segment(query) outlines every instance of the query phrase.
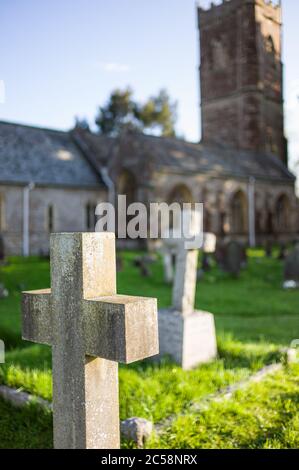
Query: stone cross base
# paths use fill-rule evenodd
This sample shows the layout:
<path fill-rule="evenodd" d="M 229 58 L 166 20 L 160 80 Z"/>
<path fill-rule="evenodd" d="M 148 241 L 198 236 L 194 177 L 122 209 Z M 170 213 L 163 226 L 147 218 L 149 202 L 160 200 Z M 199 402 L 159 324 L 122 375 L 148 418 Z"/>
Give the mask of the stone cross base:
<path fill-rule="evenodd" d="M 202 363 L 209 362 L 217 357 L 217 349 L 214 317 L 211 313 L 200 311 L 195 311 L 186 317 L 170 308 L 161 310 L 158 315 L 159 329 L 160 356 L 168 355 L 185 370 L 191 369 Z"/>

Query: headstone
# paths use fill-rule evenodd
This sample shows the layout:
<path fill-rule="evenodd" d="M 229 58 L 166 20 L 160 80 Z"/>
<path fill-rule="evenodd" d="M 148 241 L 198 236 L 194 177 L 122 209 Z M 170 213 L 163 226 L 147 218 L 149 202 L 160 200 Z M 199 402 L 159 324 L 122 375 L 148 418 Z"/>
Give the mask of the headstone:
<path fill-rule="evenodd" d="M 281 242 L 278 255 L 278 259 L 282 261 L 284 261 L 286 258 L 288 254 L 287 248 L 285 244 Z"/>
<path fill-rule="evenodd" d="M 142 418 L 134 417 L 121 422 L 121 433 L 124 438 L 129 441 L 132 441 L 136 443 L 138 448 L 143 448 L 146 442 L 151 436 L 153 432 L 154 427 L 152 422 Z"/>
<path fill-rule="evenodd" d="M 221 240 L 217 240 L 215 255 L 215 259 L 217 264 L 220 269 L 224 269 L 225 257 L 225 243 Z"/>
<path fill-rule="evenodd" d="M 207 254 L 210 253 L 215 253 L 216 249 L 217 239 L 215 234 L 211 233 L 204 233 L 203 238 L 203 252 Z"/>
<path fill-rule="evenodd" d="M 4 299 L 8 297 L 9 296 L 9 292 L 6 288 L 4 284 L 0 283 L 0 299 Z"/>
<path fill-rule="evenodd" d="M 118 362 L 129 363 L 158 354 L 157 307 L 156 299 L 116 295 L 116 273 L 115 236 L 111 233 L 67 233 L 65 234 L 52 234 L 50 244 L 51 270 L 51 289 L 23 293 L 22 306 L 23 339 L 52 346 L 53 382 L 53 407 L 54 447 L 66 449 L 84 448 L 105 449 L 120 448 L 120 436 L 118 384 Z"/>
<path fill-rule="evenodd" d="M 169 355 L 184 369 L 190 369 L 201 363 L 207 362 L 213 359 L 217 356 L 217 352 L 215 328 L 213 315 L 207 312 L 194 310 L 196 287 L 197 264 L 198 258 L 198 250 L 186 248 L 183 240 L 177 240 L 170 243 L 176 243 L 177 254 L 176 259 L 175 275 L 172 296 L 172 307 L 159 311 L 159 333 L 160 355 Z"/>
<path fill-rule="evenodd" d="M 133 265 L 136 267 L 138 267 L 140 271 L 140 275 L 143 277 L 149 277 L 151 276 L 151 272 L 149 268 L 149 265 L 152 264 L 152 260 L 146 257 L 138 257 L 133 261 Z"/>
<path fill-rule="evenodd" d="M 239 242 L 235 241 L 230 241 L 226 244 L 224 252 L 223 269 L 227 272 L 235 276 L 239 276 L 240 271 L 242 267 L 242 263 L 244 259 L 244 255 L 243 253 L 242 246 Z"/>
<path fill-rule="evenodd" d="M 299 286 L 299 244 L 297 244 L 294 249 L 287 257 L 285 261 L 284 272 L 284 287 L 287 288 L 298 288 Z"/>
<path fill-rule="evenodd" d="M 272 242 L 269 240 L 267 240 L 265 246 L 265 251 L 266 257 L 271 258 L 272 256 L 272 247 L 273 249 Z"/>

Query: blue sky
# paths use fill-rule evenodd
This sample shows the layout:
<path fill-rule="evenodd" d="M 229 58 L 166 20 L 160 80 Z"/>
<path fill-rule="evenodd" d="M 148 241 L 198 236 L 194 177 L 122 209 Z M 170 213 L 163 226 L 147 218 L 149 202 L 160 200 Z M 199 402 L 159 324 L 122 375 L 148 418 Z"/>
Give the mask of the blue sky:
<path fill-rule="evenodd" d="M 199 59 L 197 26 L 196 21 L 195 0 L 1 0 L 0 9 L 0 94 L 2 79 L 5 84 L 5 102 L 0 105 L 0 119 L 51 127 L 67 129 L 73 125 L 75 114 L 93 121 L 98 105 L 103 103 L 112 89 L 129 85 L 134 89 L 138 99 L 143 100 L 163 87 L 167 88 L 172 97 L 178 101 L 179 109 L 178 131 L 188 139 L 196 141 L 200 138 L 198 65 Z M 284 12 L 284 48 L 283 57 L 285 65 L 286 131 L 290 141 L 291 161 L 299 160 L 299 88 L 298 33 L 299 1 L 283 0 Z M 200 0 L 201 6 L 209 5 L 210 1 Z"/>

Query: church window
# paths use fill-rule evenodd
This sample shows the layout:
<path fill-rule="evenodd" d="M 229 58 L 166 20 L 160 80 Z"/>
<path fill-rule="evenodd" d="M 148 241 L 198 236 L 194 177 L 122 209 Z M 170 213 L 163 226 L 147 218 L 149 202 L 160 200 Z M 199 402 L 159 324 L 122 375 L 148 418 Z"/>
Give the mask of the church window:
<path fill-rule="evenodd" d="M 289 221 L 289 201 L 286 195 L 283 195 L 278 198 L 276 205 L 276 215 L 277 229 L 282 232 L 287 230 L 288 229 Z"/>
<path fill-rule="evenodd" d="M 184 184 L 177 184 L 171 191 L 167 199 L 167 202 L 169 205 L 174 204 L 179 204 L 182 211 L 184 207 L 183 204 L 191 204 L 191 209 L 194 209 L 194 202 L 193 198 L 192 193 L 188 187 Z M 170 214 L 169 229 L 179 229 L 182 223 L 182 216 L 181 211 L 177 212 L 178 211 L 171 211 Z"/>
<path fill-rule="evenodd" d="M 126 207 L 128 208 L 129 205 L 138 202 L 138 187 L 136 178 L 134 174 L 130 171 L 124 168 L 119 175 L 117 183 L 117 191 L 119 196 L 126 196 Z M 117 231 L 122 230 L 126 223 L 128 225 L 131 220 L 136 216 L 132 215 L 128 215 L 126 220 L 122 217 L 117 217 Z"/>
<path fill-rule="evenodd" d="M 246 232 L 247 224 L 247 206 L 246 197 L 242 191 L 237 191 L 233 197 L 231 204 L 231 231 L 236 234 L 243 234 Z"/>
<path fill-rule="evenodd" d="M 227 66 L 228 59 L 227 54 L 227 52 L 223 44 L 223 41 L 219 40 L 214 40 L 211 45 L 212 49 L 212 65 L 214 69 L 222 70 L 226 68 Z"/>
<path fill-rule="evenodd" d="M 270 34 L 266 39 L 266 51 L 270 54 L 275 54 L 275 48 L 273 40 Z"/>
<path fill-rule="evenodd" d="M 278 64 L 277 65 L 276 58 L 276 53 L 275 46 L 273 40 L 271 36 L 268 36 L 266 39 L 265 43 L 265 47 L 268 58 L 268 62 L 270 69 L 270 70 L 275 71 L 276 68 Z"/>
<path fill-rule="evenodd" d="M 49 205 L 47 211 L 47 226 L 48 232 L 52 232 L 54 228 L 54 210 L 52 205 Z"/>

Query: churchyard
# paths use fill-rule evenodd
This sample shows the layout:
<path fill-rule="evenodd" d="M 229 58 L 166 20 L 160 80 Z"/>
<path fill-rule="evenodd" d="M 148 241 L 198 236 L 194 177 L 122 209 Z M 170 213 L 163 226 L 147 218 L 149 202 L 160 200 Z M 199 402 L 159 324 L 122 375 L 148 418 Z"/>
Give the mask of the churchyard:
<path fill-rule="evenodd" d="M 155 424 L 155 432 L 146 443 L 146 447 L 175 448 L 281 448 L 298 447 L 299 441 L 298 403 L 299 389 L 299 365 L 295 363 L 275 370 L 259 381 L 246 381 L 264 367 L 283 361 L 282 348 L 287 347 L 299 336 L 299 321 L 298 314 L 299 290 L 282 290 L 283 276 L 283 262 L 277 259 L 278 249 L 269 259 L 261 248 L 248 251 L 248 267 L 236 278 L 222 271 L 213 262 L 211 268 L 197 283 L 196 308 L 214 313 L 215 318 L 219 358 L 190 370 L 183 370 L 168 358 L 158 361 L 147 360 L 127 365 L 120 365 L 119 376 L 120 420 L 135 417 L 146 418 Z M 12 256 L 5 265 L 1 266 L 0 282 L 4 283 L 10 295 L 0 300 L 0 338 L 4 339 L 6 348 L 6 362 L 0 366 L 0 380 L 2 385 L 25 391 L 35 396 L 52 401 L 51 347 L 26 342 L 21 339 L 21 315 L 20 311 L 21 291 L 45 288 L 50 285 L 49 260 L 36 257 L 24 258 Z M 52 412 L 33 402 L 20 409 L 0 398 L 0 446 L 4 448 L 44 448 L 53 446 L 52 429 Z M 151 277 L 142 277 L 134 260 L 143 253 L 127 251 L 121 253 L 122 268 L 118 275 L 118 293 L 133 296 L 157 297 L 159 308 L 166 308 L 171 304 L 172 288 L 164 280 L 162 258 L 151 264 Z M 245 387 L 236 391 L 232 388 L 229 398 L 224 396 L 229 387 L 244 381 Z M 131 447 L 135 444 L 122 439 L 122 448 Z"/>

